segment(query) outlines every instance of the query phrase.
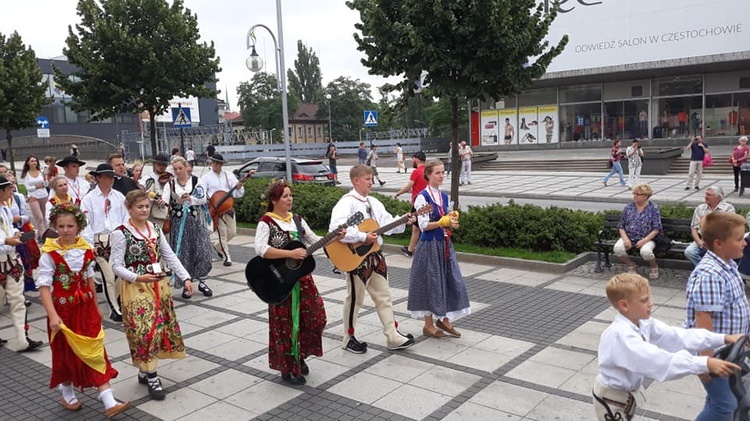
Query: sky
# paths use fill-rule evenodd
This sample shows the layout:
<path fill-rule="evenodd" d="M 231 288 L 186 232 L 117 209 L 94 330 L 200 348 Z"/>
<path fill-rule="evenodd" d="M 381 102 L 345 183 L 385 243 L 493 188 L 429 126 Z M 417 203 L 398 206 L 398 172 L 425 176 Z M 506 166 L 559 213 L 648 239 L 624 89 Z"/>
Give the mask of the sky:
<path fill-rule="evenodd" d="M 364 56 L 357 49 L 352 35 L 355 31 L 354 24 L 359 21 L 358 13 L 349 9 L 343 0 L 282 0 L 282 12 L 285 64 L 286 68 L 293 68 L 297 53 L 297 40 L 301 40 L 319 56 L 324 85 L 340 76 L 347 76 L 370 84 L 375 88 L 385 83 L 387 79 L 369 75 L 360 61 Z M 251 26 L 264 23 L 277 35 L 276 0 L 184 0 L 184 5 L 197 15 L 199 29 L 202 41 L 214 41 L 222 72 L 218 74 L 219 81 L 217 86 L 222 92 L 219 98 L 226 99 L 227 92 L 232 111 L 238 111 L 236 89 L 239 83 L 252 79 L 252 74 L 244 65 L 249 52 L 246 48 L 246 35 Z M 69 26 L 81 22 L 76 13 L 77 0 L 33 0 L 33 7 L 29 7 L 29 3 L 5 0 L 0 15 L 0 33 L 7 35 L 17 30 L 26 45 L 33 48 L 38 58 L 51 58 L 61 56 Z M 266 62 L 266 70 L 275 72 L 273 41 L 266 30 L 259 29 L 255 32 L 257 40 L 256 51 Z"/>

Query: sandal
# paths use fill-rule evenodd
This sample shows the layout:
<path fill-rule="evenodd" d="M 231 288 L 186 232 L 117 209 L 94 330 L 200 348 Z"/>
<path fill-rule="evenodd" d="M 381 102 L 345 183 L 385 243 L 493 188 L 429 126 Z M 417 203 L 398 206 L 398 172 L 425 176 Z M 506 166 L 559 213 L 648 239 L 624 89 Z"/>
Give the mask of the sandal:
<path fill-rule="evenodd" d="M 430 337 L 435 338 L 441 339 L 446 337 L 446 334 L 444 333 L 440 330 L 436 328 L 432 328 L 435 330 L 433 331 L 429 330 L 425 327 L 424 329 L 423 327 L 423 335 Z"/>
<path fill-rule="evenodd" d="M 653 279 L 652 280 L 658 279 L 659 275 L 659 269 L 657 268 L 651 268 L 649 274 L 649 279 Z"/>
<path fill-rule="evenodd" d="M 456 338 L 460 338 L 461 337 L 461 333 L 456 330 L 453 326 L 448 326 L 444 324 L 442 320 L 437 320 L 435 324 L 438 328 L 446 332 L 447 334 Z"/>

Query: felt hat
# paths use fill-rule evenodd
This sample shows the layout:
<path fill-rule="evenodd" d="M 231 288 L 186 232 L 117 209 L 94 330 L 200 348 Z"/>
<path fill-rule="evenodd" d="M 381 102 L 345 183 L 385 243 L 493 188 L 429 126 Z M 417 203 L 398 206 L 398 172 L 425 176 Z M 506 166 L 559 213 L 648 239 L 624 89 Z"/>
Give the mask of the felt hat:
<path fill-rule="evenodd" d="M 98 165 L 94 171 L 90 171 L 90 175 L 91 174 L 95 176 L 106 175 L 110 175 L 114 177 L 115 173 L 112 166 L 108 164 L 104 163 Z"/>
<path fill-rule="evenodd" d="M 69 155 L 64 158 L 56 163 L 57 166 L 64 167 L 68 165 L 73 163 L 77 164 L 81 166 L 85 165 L 85 162 L 80 160 L 76 157 L 72 155 Z"/>

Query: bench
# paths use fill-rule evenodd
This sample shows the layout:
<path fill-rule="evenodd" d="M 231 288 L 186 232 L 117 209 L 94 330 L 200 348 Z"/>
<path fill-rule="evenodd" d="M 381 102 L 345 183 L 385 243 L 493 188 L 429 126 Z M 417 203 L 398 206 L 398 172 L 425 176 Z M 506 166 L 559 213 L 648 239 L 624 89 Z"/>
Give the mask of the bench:
<path fill-rule="evenodd" d="M 681 260 L 687 260 L 684 255 L 684 252 L 692 240 L 691 229 L 691 219 L 677 218 L 666 218 L 662 217 L 661 221 L 664 234 L 672 240 L 671 247 L 666 251 L 655 251 L 656 256 L 661 258 L 668 257 Z M 610 213 L 605 215 L 604 227 L 598 233 L 597 240 L 593 246 L 597 253 L 597 263 L 594 271 L 598 273 L 603 272 L 602 263 L 602 257 L 604 257 L 604 265 L 609 269 L 612 265 L 610 261 L 610 255 L 613 251 L 613 247 L 620 237 L 618 227 L 621 216 L 619 213 Z M 628 253 L 634 254 L 638 253 L 637 249 L 631 248 Z"/>

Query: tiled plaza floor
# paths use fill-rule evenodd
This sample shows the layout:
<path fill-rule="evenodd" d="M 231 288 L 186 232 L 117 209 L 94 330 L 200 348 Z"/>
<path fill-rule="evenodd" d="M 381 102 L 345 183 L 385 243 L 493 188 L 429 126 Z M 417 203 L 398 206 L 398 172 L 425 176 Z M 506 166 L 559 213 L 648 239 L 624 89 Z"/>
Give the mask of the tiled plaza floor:
<path fill-rule="evenodd" d="M 281 382 L 278 374 L 267 367 L 267 307 L 245 286 L 244 265 L 253 255 L 252 237 L 240 236 L 232 242 L 236 264 L 226 269 L 216 260 L 209 282 L 215 293 L 211 299 L 196 293 L 192 300 L 174 299 L 189 355 L 187 360 L 166 361 L 158 369 L 169 395 L 163 402 L 149 400 L 145 386 L 138 384 L 121 325 L 105 320 L 107 350 L 119 375 L 113 385 L 117 398 L 131 401 L 133 407 L 116 419 L 159 420 L 503 420 L 591 420 L 590 388 L 597 369 L 596 352 L 599 336 L 614 314 L 604 297 L 604 283 L 613 272 L 594 274 L 590 264 L 563 275 L 462 263 L 473 313 L 455 324 L 464 336 L 459 339 L 429 339 L 421 335 L 422 322 L 410 319 L 406 306 L 410 260 L 398 254 L 388 254 L 389 273 L 399 330 L 416 335 L 416 345 L 405 351 L 387 351 L 381 327 L 368 296 L 359 319 L 358 338 L 371 343 L 367 354 L 355 355 L 342 350 L 342 305 L 346 289 L 342 276 L 333 274 L 329 262 L 319 256 L 315 278 L 326 305 L 328 324 L 324 336 L 324 357 L 309 360 L 310 372 L 306 386 L 293 387 Z M 31 354 L 15 354 L 13 341 L 0 349 L 0 420 L 58 420 L 105 419 L 92 389 L 81 397 L 85 409 L 77 413 L 67 413 L 59 404 L 59 392 L 48 389 L 50 357 L 49 346 Z M 639 419 L 692 420 L 702 406 L 704 392 L 695 376 L 668 383 L 647 383 L 647 401 Z M 664 280 L 654 283 L 655 316 L 677 326 L 684 317 L 684 271 L 665 271 Z M 33 338 L 46 339 L 45 318 L 37 293 L 33 293 L 29 317 Z M 0 309 L 0 338 L 13 338 L 7 307 Z"/>

